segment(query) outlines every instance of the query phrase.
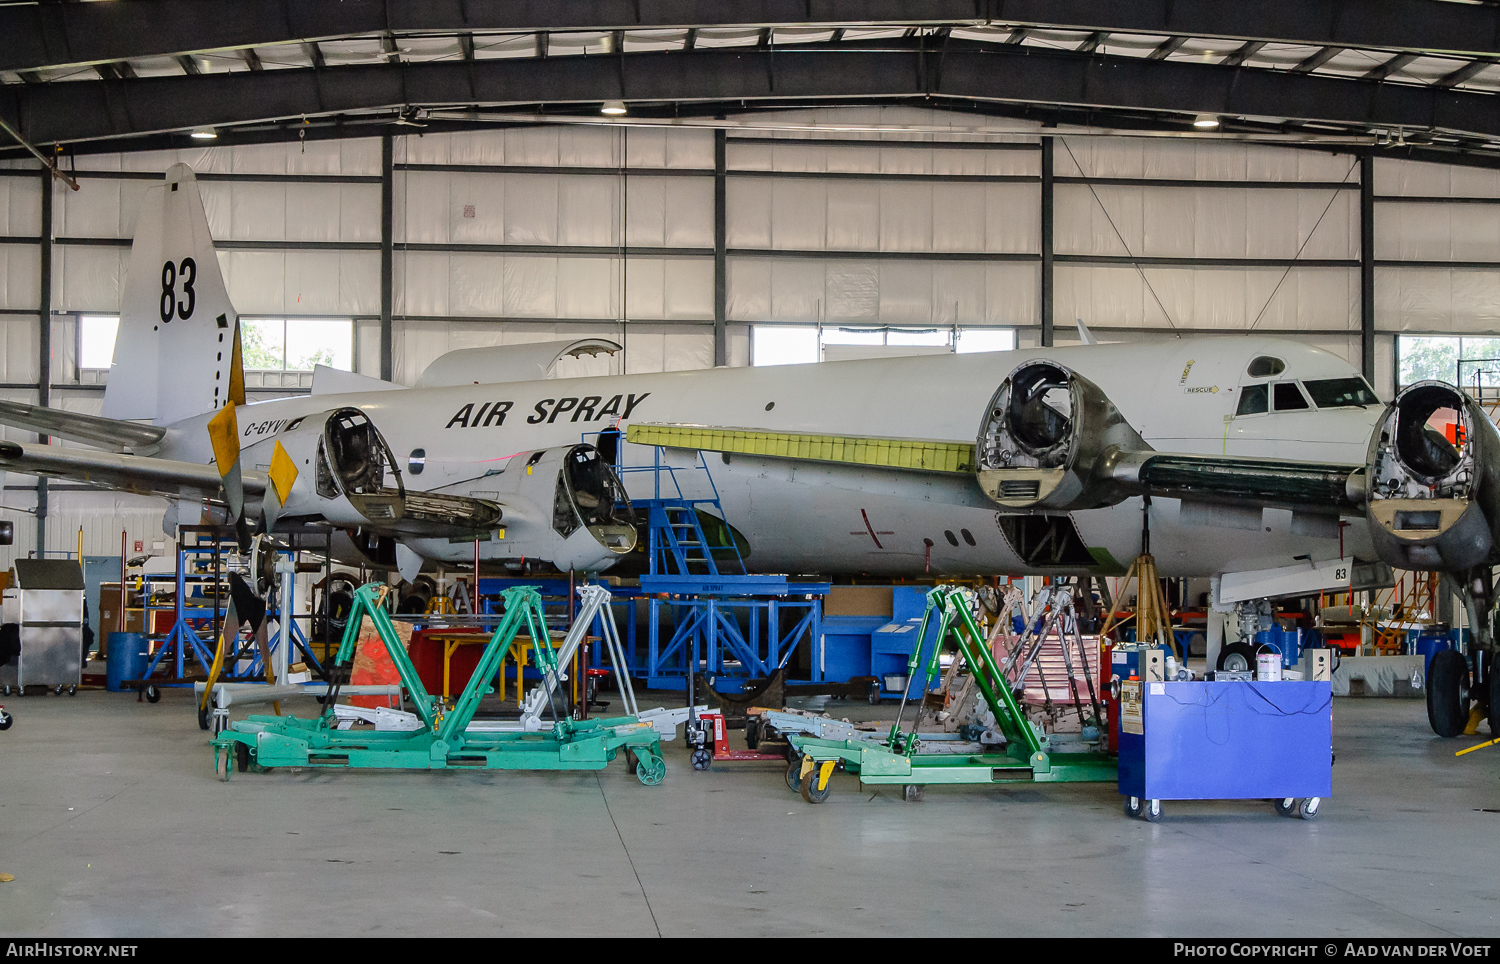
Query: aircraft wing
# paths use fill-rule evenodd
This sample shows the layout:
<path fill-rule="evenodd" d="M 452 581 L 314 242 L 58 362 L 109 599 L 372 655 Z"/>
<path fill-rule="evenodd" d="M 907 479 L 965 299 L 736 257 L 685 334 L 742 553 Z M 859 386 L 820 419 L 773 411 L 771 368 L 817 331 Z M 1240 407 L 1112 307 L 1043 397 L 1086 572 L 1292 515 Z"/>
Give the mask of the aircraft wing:
<path fill-rule="evenodd" d="M 170 498 L 219 499 L 222 495 L 222 481 L 215 466 L 143 456 L 76 450 L 47 445 L 0 442 L 0 469 L 27 475 L 66 479 L 144 495 L 156 495 Z M 267 484 L 265 472 L 247 471 L 242 474 L 246 496 L 261 497 Z"/>
<path fill-rule="evenodd" d="M 1094 478 L 1110 497 L 1103 505 L 1145 493 L 1191 501 L 1272 506 L 1328 513 L 1364 511 L 1364 465 L 1158 452 L 1147 449 L 1119 450 L 1101 458 Z M 637 422 L 626 428 L 628 442 L 785 460 L 866 467 L 907 473 L 961 475 L 976 474 L 976 445 L 966 442 L 778 432 L 743 428 Z M 979 475 L 979 482 L 994 501 L 1014 509 L 1034 509 L 1051 470 L 1016 467 Z"/>
<path fill-rule="evenodd" d="M 55 446 L 0 442 L 0 470 L 99 485 L 110 489 L 169 498 L 217 501 L 223 499 L 222 480 L 215 466 L 150 457 L 59 448 Z M 491 501 L 441 493 L 408 492 L 400 511 L 390 511 L 396 491 L 388 488 L 383 496 L 367 500 L 376 504 L 368 519 L 331 520 L 335 525 L 347 522 L 395 536 L 472 536 L 475 531 L 489 530 L 500 522 L 501 509 Z M 261 500 L 268 485 L 267 473 L 242 470 L 242 479 L 247 501 Z M 381 508 L 391 513 L 383 519 Z"/>
<path fill-rule="evenodd" d="M 137 452 L 154 447 L 165 434 L 166 428 L 123 420 L 88 415 L 10 401 L 0 401 L 0 424 L 85 443 L 118 452 L 130 450 Z"/>

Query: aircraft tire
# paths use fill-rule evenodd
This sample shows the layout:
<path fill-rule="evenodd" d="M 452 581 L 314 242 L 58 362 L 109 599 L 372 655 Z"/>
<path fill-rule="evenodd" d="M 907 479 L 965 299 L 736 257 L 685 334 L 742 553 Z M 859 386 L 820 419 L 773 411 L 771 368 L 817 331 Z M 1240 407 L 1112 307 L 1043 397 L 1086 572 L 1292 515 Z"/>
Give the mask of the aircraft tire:
<path fill-rule="evenodd" d="M 1236 642 L 1222 646 L 1215 669 L 1225 671 L 1255 672 L 1256 664 L 1255 647 L 1245 642 Z M 1237 665 L 1242 660 L 1244 665 L 1237 669 Z"/>
<path fill-rule="evenodd" d="M 1469 696 L 1469 669 L 1467 659 L 1461 654 L 1451 649 L 1437 652 L 1433 657 L 1428 672 L 1426 695 L 1429 722 L 1434 733 L 1445 738 L 1455 737 L 1463 733 L 1467 723 Z"/>

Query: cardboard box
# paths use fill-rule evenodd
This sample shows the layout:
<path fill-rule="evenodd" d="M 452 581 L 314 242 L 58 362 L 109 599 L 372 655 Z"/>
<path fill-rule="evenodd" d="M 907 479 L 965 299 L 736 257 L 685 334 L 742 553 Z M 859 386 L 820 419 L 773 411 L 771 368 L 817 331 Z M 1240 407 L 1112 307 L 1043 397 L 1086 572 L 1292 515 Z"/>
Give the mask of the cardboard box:
<path fill-rule="evenodd" d="M 824 601 L 823 612 L 824 616 L 882 616 L 888 619 L 892 616 L 893 608 L 892 603 L 893 595 L 891 586 L 833 586 Z"/>

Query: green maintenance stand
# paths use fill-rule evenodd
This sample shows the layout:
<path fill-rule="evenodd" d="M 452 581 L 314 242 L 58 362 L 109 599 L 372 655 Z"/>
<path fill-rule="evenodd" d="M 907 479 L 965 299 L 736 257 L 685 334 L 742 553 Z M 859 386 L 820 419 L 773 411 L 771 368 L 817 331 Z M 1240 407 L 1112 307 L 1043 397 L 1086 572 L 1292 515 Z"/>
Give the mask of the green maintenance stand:
<path fill-rule="evenodd" d="M 939 586 L 930 591 L 908 668 L 910 675 L 916 675 L 929 632 L 937 634 L 922 679 L 921 692 L 925 694 L 940 671 L 939 655 L 950 635 L 1006 740 L 1005 748 L 995 753 L 966 754 L 922 752 L 922 742 L 914 731 L 906 734 L 900 727 L 907 701 L 903 698 L 896 722 L 884 742 L 854 739 L 839 741 L 792 734 L 788 740 L 801 758 L 789 764 L 787 785 L 811 803 L 822 803 L 831 792 L 830 777 L 838 768 L 856 773 L 862 785 L 898 784 L 905 786 L 905 799 L 920 800 L 924 784 L 987 784 L 1021 782 L 1116 782 L 1117 761 L 1104 753 L 1086 752 L 1049 753 L 1049 738 L 1026 717 L 1007 680 L 997 666 L 970 611 L 962 587 Z"/>
<path fill-rule="evenodd" d="M 631 716 L 580 721 L 561 717 L 546 732 L 468 730 L 482 697 L 495 690 L 489 685 L 522 629 L 530 637 L 539 666 L 551 681 L 559 671 L 547 630 L 540 596 L 534 587 L 504 589 L 505 611 L 465 689 L 450 710 L 427 693 L 382 604 L 389 588 L 373 583 L 357 589 L 321 716 L 314 719 L 257 715 L 235 723 L 212 740 L 216 771 L 226 782 L 234 765 L 242 772 L 280 767 L 335 767 L 411 769 L 601 770 L 624 748 L 626 760 L 642 783 L 652 787 L 662 781 L 666 770 L 657 730 Z M 340 683 L 348 676 L 364 616 L 368 616 L 398 672 L 421 724 L 416 730 L 341 729 L 334 709 Z"/>

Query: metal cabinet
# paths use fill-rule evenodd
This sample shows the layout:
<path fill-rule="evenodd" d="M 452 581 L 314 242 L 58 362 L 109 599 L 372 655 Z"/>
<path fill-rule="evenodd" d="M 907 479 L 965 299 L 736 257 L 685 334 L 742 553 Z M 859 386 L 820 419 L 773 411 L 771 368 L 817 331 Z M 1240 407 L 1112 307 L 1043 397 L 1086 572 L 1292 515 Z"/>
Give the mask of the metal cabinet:
<path fill-rule="evenodd" d="M 43 686 L 74 691 L 81 680 L 84 583 L 81 566 L 75 561 L 51 560 L 16 560 L 14 585 L 6 591 L 0 604 L 0 622 L 16 627 L 20 649 L 0 668 L 0 688 Z"/>

